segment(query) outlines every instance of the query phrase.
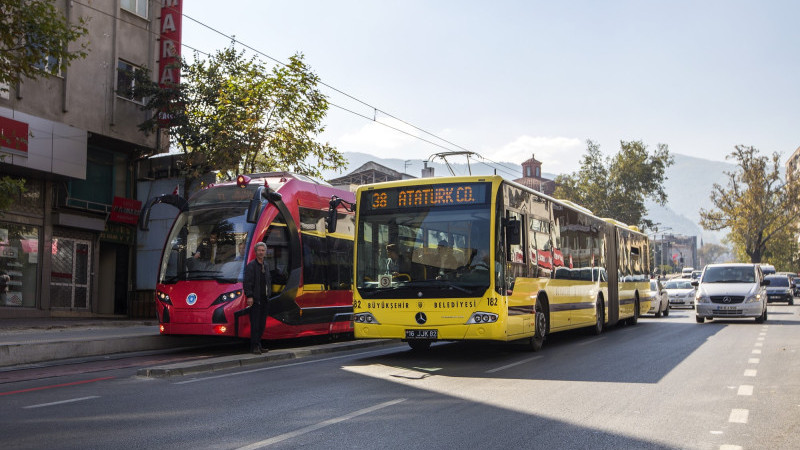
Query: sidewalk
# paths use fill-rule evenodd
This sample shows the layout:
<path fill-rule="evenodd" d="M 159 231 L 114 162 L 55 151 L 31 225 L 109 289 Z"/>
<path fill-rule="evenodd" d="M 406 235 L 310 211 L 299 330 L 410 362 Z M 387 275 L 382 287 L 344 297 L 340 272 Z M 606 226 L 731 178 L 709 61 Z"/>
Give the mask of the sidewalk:
<path fill-rule="evenodd" d="M 131 352 L 186 348 L 240 342 L 244 349 L 247 343 L 240 339 L 211 336 L 160 336 L 157 320 L 128 320 L 57 318 L 35 319 L 0 319 L 0 368 L 49 362 L 64 359 L 97 356 Z M 178 376 L 244 366 L 260 362 L 287 359 L 294 359 L 317 354 L 396 343 L 394 340 L 360 340 L 336 342 L 318 345 L 307 345 L 277 349 L 262 355 L 254 355 L 247 353 L 179 363 L 157 367 L 139 369 L 138 375 L 152 377 Z"/>

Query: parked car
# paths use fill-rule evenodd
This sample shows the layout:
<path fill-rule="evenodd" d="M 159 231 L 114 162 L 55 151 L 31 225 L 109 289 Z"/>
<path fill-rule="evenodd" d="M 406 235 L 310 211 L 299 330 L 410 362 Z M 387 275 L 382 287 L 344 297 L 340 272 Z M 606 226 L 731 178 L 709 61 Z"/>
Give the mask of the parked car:
<path fill-rule="evenodd" d="M 681 278 L 691 278 L 691 275 L 694 270 L 694 268 L 692 267 L 685 267 L 687 268 L 683 268 L 681 274 Z"/>
<path fill-rule="evenodd" d="M 775 274 L 776 270 L 774 266 L 769 264 L 761 264 L 760 266 L 763 274 L 766 275 Z"/>
<path fill-rule="evenodd" d="M 647 314 L 654 314 L 656 318 L 663 316 L 668 316 L 670 307 L 669 302 L 669 297 L 660 280 L 652 279 L 650 281 L 650 297 L 651 307 Z"/>
<path fill-rule="evenodd" d="M 694 299 L 696 290 L 690 279 L 675 278 L 667 281 L 664 285 L 665 290 L 667 291 L 669 303 L 671 307 L 675 307 L 679 306 L 684 307 L 694 308 Z"/>
<path fill-rule="evenodd" d="M 736 264 L 712 264 L 705 267 L 701 280 L 692 282 L 697 288 L 695 299 L 696 321 L 702 324 L 706 319 L 717 318 L 755 318 L 756 323 L 764 323 L 767 319 L 767 298 L 766 287 L 770 284 L 770 280 L 765 280 L 760 265 L 754 264 L 734 263 Z"/>
<path fill-rule="evenodd" d="M 791 280 L 787 275 L 779 274 L 765 276 L 765 280 L 769 280 L 769 284 L 766 290 L 767 292 L 767 303 L 778 302 L 786 302 L 790 305 L 793 305 L 793 288 Z"/>
<path fill-rule="evenodd" d="M 702 273 L 702 271 L 700 270 L 693 270 L 691 274 L 691 279 L 694 280 L 699 279 Z"/>

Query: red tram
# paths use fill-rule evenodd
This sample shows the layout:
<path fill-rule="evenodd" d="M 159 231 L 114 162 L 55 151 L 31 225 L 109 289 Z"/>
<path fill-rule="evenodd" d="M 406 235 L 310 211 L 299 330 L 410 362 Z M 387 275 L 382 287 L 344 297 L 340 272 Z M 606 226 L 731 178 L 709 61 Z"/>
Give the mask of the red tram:
<path fill-rule="evenodd" d="M 354 194 L 297 174 L 285 172 L 239 175 L 237 181 L 213 185 L 194 194 L 188 201 L 176 195 L 163 195 L 149 200 L 142 213 L 140 227 L 147 231 L 150 211 L 156 203 L 170 204 L 180 210 L 168 236 L 162 255 L 156 288 L 156 310 L 162 334 L 212 335 L 249 337 L 250 327 L 242 285 L 244 265 L 255 257 L 255 244 L 262 240 L 268 247 L 267 260 L 274 282 L 264 339 L 278 339 L 352 332 L 352 283 L 354 214 L 341 205 L 331 211 L 332 198 L 342 199 L 345 204 L 354 202 Z M 327 233 L 326 220 L 336 220 L 335 232 Z"/>

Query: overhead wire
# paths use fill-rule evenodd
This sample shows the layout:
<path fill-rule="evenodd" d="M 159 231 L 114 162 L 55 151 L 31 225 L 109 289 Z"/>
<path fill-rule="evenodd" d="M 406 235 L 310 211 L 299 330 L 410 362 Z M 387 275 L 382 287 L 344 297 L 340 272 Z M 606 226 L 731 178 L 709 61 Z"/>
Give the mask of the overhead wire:
<path fill-rule="evenodd" d="M 373 118 L 363 114 L 329 101 L 329 105 L 354 115 L 360 117 L 409 136 L 420 141 L 445 150 L 452 150 L 453 147 L 464 151 L 470 152 L 482 159 L 503 168 L 514 171 L 510 172 L 500 169 L 501 172 L 516 175 L 518 171 L 503 164 L 491 160 L 475 152 L 426 130 L 366 102 L 323 81 L 318 77 L 318 84 L 325 87 L 369 108 L 373 111 Z M 230 40 L 235 45 L 239 45 L 278 64 L 293 70 L 297 70 L 278 59 L 250 45 L 236 39 L 235 36 L 229 35 L 197 19 L 182 13 L 182 17 L 191 21 Z M 161 34 L 147 27 L 106 12 L 79 0 L 72 0 L 77 4 L 114 19 L 145 31 L 157 37 Z M 377 116 L 378 112 L 409 127 L 435 139 L 452 146 L 448 147 L 378 120 Z M 188 48 L 197 53 L 208 56 L 211 54 L 191 46 L 182 41 L 181 46 Z M 497 168 L 485 162 L 480 162 L 496 170 Z"/>

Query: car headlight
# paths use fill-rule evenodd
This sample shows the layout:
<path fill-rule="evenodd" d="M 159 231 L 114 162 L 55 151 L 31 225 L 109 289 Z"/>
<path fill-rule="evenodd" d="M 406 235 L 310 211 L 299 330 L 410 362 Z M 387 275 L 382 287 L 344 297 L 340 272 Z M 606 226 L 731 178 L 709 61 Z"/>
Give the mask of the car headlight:
<path fill-rule="evenodd" d="M 701 293 L 698 292 L 695 296 L 695 301 L 698 303 L 710 303 L 711 301 L 709 296 L 705 294 Z"/>
<path fill-rule="evenodd" d="M 751 295 L 745 298 L 745 303 L 753 303 L 760 302 L 761 298 L 761 295 L 759 294 L 754 294 L 756 295 Z"/>

